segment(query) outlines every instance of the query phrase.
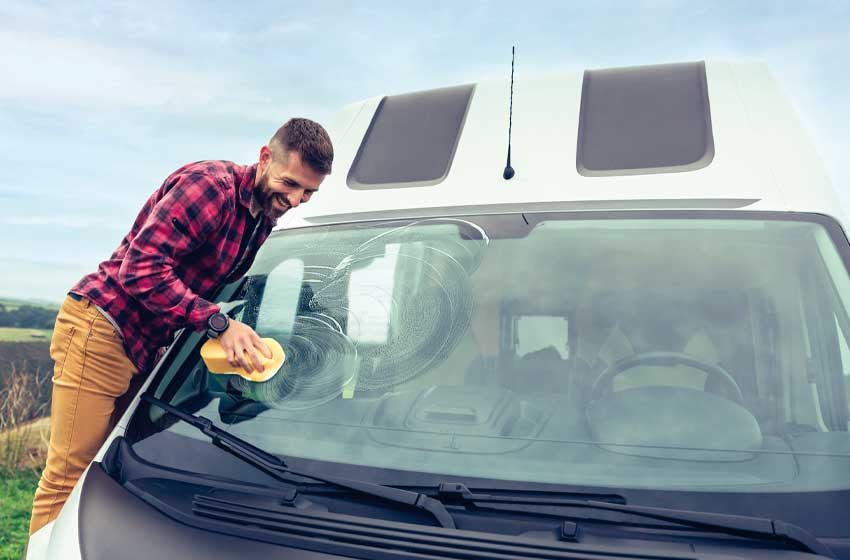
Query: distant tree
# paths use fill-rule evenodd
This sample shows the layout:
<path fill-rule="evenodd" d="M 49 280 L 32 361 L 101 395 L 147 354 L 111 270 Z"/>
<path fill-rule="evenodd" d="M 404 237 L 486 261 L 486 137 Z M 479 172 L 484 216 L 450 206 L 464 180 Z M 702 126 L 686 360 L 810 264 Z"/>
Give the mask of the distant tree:
<path fill-rule="evenodd" d="M 53 328 L 57 313 L 56 311 L 40 307 L 29 305 L 23 305 L 14 310 L 6 312 L 8 326 L 12 326 L 20 328 L 49 329 Z"/>

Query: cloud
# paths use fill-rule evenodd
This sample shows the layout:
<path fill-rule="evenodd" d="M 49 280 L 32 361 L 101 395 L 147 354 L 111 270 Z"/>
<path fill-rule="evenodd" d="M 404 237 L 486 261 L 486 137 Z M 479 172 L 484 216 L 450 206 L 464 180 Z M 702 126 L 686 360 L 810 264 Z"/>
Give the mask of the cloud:
<path fill-rule="evenodd" d="M 126 230 L 129 226 L 125 223 L 117 223 L 105 218 L 82 216 L 65 216 L 59 215 L 37 216 L 39 215 L 29 216 L 7 216 L 0 218 L 0 225 L 15 226 L 55 226 L 71 228 L 92 228 L 118 230 Z"/>
<path fill-rule="evenodd" d="M 307 35 L 317 31 L 314 26 L 304 21 L 291 21 L 281 24 L 274 24 L 263 28 L 258 31 L 255 37 L 259 40 L 264 40 L 284 38 L 290 38 L 297 35 Z"/>
<path fill-rule="evenodd" d="M 0 91 L 0 99 L 43 108 L 61 107 L 64 112 L 73 109 L 90 111 L 139 110 L 166 116 L 214 118 L 228 116 L 244 119 L 273 120 L 286 108 L 280 93 L 252 86 L 249 69 L 212 71 L 202 69 L 206 66 L 181 57 L 168 56 L 150 48 L 124 47 L 94 40 L 86 40 L 31 31 L 0 30 L 0 74 L 15 77 L 5 81 Z M 297 109 L 303 114 L 327 111 L 319 102 L 303 100 Z"/>
<path fill-rule="evenodd" d="M 846 204 L 850 199 L 850 176 L 842 164 L 850 150 L 850 116 L 843 98 L 850 87 L 850 45 L 845 38 L 850 9 L 848 2 L 820 2 L 813 6 L 793 2 L 751 3 L 740 2 L 684 3 L 674 0 L 639 2 L 527 2 L 522 5 L 490 1 L 457 3 L 446 0 L 418 3 L 332 1 L 289 3 L 261 0 L 248 6 L 223 2 L 60 2 L 0 2 L 0 70 L 5 78 L 0 94 L 0 205 L 6 211 L 0 221 L 0 259 L 42 255 L 46 259 L 93 263 L 113 249 L 147 197 L 171 171 L 187 161 L 216 157 L 248 163 L 282 119 L 298 115 L 326 122 L 339 107 L 367 97 L 510 76 L 510 45 L 517 45 L 517 82 L 555 72 L 580 72 L 584 69 L 702 59 L 751 59 L 767 61 L 808 128 Z M 51 276 L 53 271 L 33 263 L 27 274 Z M 60 292 L 79 270 L 55 285 L 38 288 Z M 36 289 L 20 275 L 20 291 Z"/>
<path fill-rule="evenodd" d="M 209 77 L 177 68 L 169 61 L 138 49 L 123 48 L 38 33 L 6 30 L 0 33 L 0 72 L 15 79 L 6 81 L 0 92 L 0 98 L 27 99 L 31 101 L 68 103 L 93 107 L 101 106 L 158 107 L 169 106 L 188 109 L 209 102 L 211 90 L 216 86 Z"/>

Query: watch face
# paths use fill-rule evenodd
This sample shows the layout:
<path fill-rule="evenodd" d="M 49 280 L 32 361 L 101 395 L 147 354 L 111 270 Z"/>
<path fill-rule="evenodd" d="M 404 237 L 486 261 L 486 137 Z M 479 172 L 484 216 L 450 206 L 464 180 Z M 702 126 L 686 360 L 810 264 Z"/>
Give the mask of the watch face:
<path fill-rule="evenodd" d="M 228 325 L 228 321 L 226 315 L 220 313 L 216 313 L 209 317 L 209 325 L 212 329 L 220 331 L 225 329 Z"/>

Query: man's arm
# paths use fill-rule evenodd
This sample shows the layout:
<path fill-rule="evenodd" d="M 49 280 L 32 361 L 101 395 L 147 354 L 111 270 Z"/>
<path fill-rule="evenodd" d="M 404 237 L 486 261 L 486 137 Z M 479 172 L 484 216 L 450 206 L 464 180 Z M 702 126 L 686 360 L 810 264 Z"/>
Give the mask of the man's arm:
<path fill-rule="evenodd" d="M 189 327 L 194 330 L 202 330 L 208 317 L 220 307 L 202 298 L 190 290 L 175 273 L 174 269 L 181 256 L 189 253 L 201 245 L 222 223 L 226 201 L 226 194 L 215 178 L 200 173 L 191 173 L 176 177 L 176 182 L 151 211 L 146 222 L 131 243 L 119 270 L 118 279 L 124 289 L 148 309 L 162 317 L 175 328 Z"/>

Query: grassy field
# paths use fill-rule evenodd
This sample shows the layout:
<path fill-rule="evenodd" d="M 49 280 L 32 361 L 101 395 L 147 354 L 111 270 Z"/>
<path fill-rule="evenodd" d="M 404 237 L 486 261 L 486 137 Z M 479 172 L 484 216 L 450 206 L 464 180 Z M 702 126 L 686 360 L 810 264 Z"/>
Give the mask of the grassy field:
<path fill-rule="evenodd" d="M 15 328 L 13 327 L 0 327 L 0 342 L 20 342 L 43 341 L 49 341 L 52 335 L 53 330 L 43 329 Z"/>
<path fill-rule="evenodd" d="M 26 458 L 14 472 L 6 472 L 0 476 L 0 560 L 19 560 L 28 537 L 29 522 L 33 496 L 36 488 L 42 465 L 46 456 L 46 445 L 49 435 L 49 418 L 41 418 L 0 434 L 0 450 L 9 438 L 23 437 L 26 450 Z"/>
<path fill-rule="evenodd" d="M 20 560 L 27 539 L 32 501 L 40 474 L 35 470 L 21 470 L 15 477 L 0 478 L 0 560 Z"/>

